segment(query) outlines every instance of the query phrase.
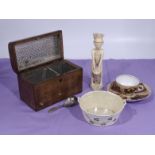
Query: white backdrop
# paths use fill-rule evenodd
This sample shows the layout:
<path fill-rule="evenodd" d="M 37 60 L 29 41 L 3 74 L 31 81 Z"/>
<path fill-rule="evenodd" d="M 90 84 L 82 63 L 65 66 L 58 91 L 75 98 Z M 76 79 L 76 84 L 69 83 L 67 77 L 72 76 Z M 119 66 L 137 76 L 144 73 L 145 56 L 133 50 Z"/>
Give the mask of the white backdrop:
<path fill-rule="evenodd" d="M 57 30 L 63 30 L 64 50 L 65 58 L 78 59 L 86 59 L 91 57 L 91 50 L 93 47 L 93 32 L 100 32 L 104 34 L 104 55 L 105 59 L 113 58 L 116 59 L 130 59 L 137 58 L 135 59 L 148 58 L 155 58 L 155 20 L 95 20 L 54 20 L 0 20 L 0 58 L 9 57 L 8 52 L 8 42 L 28 37 L 45 33 Z"/>

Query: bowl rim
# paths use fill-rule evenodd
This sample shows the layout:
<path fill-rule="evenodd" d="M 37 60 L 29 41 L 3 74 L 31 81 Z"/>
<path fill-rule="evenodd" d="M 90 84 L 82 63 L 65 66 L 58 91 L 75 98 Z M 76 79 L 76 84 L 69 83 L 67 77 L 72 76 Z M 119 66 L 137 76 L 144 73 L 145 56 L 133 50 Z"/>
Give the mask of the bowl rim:
<path fill-rule="evenodd" d="M 126 100 L 121 98 L 120 96 L 113 93 L 109 91 L 96 90 L 94 91 L 90 91 L 86 93 L 80 97 L 78 97 L 79 107 L 80 105 L 81 110 L 85 112 L 87 114 L 93 115 L 99 117 L 100 116 L 113 116 L 119 114 L 124 108 L 127 102 L 126 101 Z M 102 115 L 100 113 L 100 115 L 89 112 L 88 112 L 83 108 L 81 106 L 80 100 L 84 97 L 89 94 L 94 93 L 94 92 L 98 92 L 107 93 L 111 94 L 111 95 L 119 97 L 123 102 L 124 103 L 121 109 L 113 114 L 108 114 L 110 115 L 106 114 L 102 114 Z"/>
<path fill-rule="evenodd" d="M 117 76 L 115 80 L 117 84 L 123 87 L 131 88 L 132 87 L 137 87 L 138 86 L 140 82 L 139 78 L 136 77 L 136 76 L 129 74 L 121 74 Z M 134 78 L 136 81 L 137 79 L 137 84 L 135 85 L 124 85 L 118 81 L 118 78 L 122 76 L 126 76 Z"/>

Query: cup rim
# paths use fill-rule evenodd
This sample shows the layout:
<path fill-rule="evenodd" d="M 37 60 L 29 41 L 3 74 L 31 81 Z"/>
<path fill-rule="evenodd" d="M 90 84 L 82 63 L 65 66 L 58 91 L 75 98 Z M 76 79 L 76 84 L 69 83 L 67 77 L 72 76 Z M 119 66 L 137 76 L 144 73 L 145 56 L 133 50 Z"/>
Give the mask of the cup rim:
<path fill-rule="evenodd" d="M 113 93 L 109 91 L 106 91 L 96 90 L 94 91 L 90 91 L 86 93 L 80 97 L 78 99 L 79 105 L 82 111 L 83 111 L 87 114 L 93 115 L 98 117 L 103 116 L 113 116 L 118 114 L 121 113 L 125 106 L 127 102 L 126 101 L 126 100 L 121 98 L 120 96 Z M 113 114 L 108 114 L 110 115 L 106 114 L 96 114 L 89 112 L 88 112 L 83 108 L 81 106 L 80 100 L 84 97 L 89 94 L 93 93 L 96 92 L 108 93 L 115 96 L 119 97 L 123 102 L 123 106 L 121 107 L 119 111 L 118 111 Z"/>
<path fill-rule="evenodd" d="M 140 81 L 136 76 L 128 74 L 120 74 L 122 75 L 118 75 L 115 80 L 118 86 L 122 87 L 123 88 L 133 88 L 137 87 L 140 83 Z M 119 82 L 118 79 L 120 76 L 128 76 L 134 78 L 136 81 L 137 79 L 137 84 L 129 86 L 130 85 L 124 85 Z"/>

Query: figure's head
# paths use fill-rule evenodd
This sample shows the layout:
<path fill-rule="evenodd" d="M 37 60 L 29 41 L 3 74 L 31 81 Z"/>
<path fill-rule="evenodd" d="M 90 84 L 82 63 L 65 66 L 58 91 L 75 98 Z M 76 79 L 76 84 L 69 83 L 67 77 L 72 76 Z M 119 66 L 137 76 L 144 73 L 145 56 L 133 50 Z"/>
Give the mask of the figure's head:
<path fill-rule="evenodd" d="M 97 42 L 103 42 L 103 34 L 101 33 L 95 33 L 93 34 L 94 38 L 94 41 Z"/>
<path fill-rule="evenodd" d="M 102 45 L 103 45 L 103 42 L 95 42 L 94 40 L 94 45 L 96 49 L 101 49 Z"/>
<path fill-rule="evenodd" d="M 93 34 L 94 38 L 94 44 L 97 49 L 100 49 L 102 47 L 103 43 L 103 34 L 101 33 L 95 33 Z"/>

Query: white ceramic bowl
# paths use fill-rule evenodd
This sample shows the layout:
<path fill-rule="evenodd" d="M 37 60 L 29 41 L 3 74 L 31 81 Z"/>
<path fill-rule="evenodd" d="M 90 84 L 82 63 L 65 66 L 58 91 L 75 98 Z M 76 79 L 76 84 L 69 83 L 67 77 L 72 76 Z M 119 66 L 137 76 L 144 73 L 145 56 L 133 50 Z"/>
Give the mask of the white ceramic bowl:
<path fill-rule="evenodd" d="M 138 78 L 132 75 L 124 74 L 117 76 L 116 79 L 116 83 L 122 87 L 126 87 L 129 88 L 138 86 L 140 82 Z"/>
<path fill-rule="evenodd" d="M 114 124 L 118 119 L 120 114 L 124 108 L 124 107 L 126 104 L 125 100 L 124 100 L 119 96 L 107 91 L 92 91 L 85 94 L 80 98 L 79 99 L 79 104 L 82 111 L 84 117 L 87 122 L 93 125 L 100 126 L 106 126 Z"/>

